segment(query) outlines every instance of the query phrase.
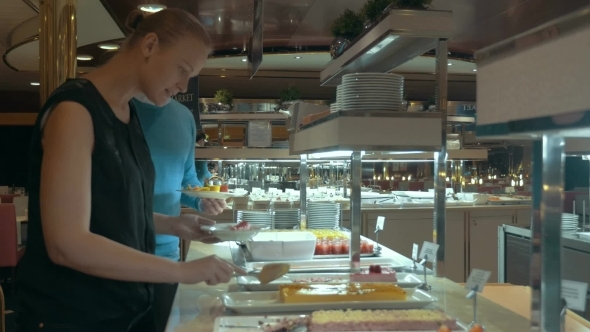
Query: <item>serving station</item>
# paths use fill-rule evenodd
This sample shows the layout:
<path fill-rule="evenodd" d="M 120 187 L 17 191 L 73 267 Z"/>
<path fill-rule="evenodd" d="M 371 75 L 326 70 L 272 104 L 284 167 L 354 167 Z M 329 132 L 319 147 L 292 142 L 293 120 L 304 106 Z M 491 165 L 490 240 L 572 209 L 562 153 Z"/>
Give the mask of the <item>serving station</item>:
<path fill-rule="evenodd" d="M 543 143 L 534 142 L 535 171 L 545 166 L 542 178 L 535 173 L 532 202 L 520 196 L 468 195 L 461 189 L 447 188 L 449 150 L 447 145 L 449 125 L 473 123 L 473 119 L 447 116 L 447 39 L 453 36 L 452 12 L 401 10 L 391 10 L 366 32 L 339 58 L 329 63 L 319 76 L 323 85 L 339 85 L 337 101 L 326 114 L 316 114 L 305 120 L 295 116 L 291 119 L 288 156 L 278 150 L 223 147 L 197 150 L 198 158 L 219 160 L 221 170 L 224 162 L 299 164 L 298 188 L 281 190 L 249 187 L 249 198 L 233 201 L 234 209 L 219 216 L 218 221 L 249 223 L 258 231 L 250 238 L 210 245 L 193 242 L 186 259 L 195 259 L 214 254 L 248 270 L 248 276 L 238 276 L 228 284 L 213 286 L 180 286 L 169 320 L 168 331 L 349 331 L 366 330 L 442 332 L 451 331 L 566 331 L 590 331 L 590 325 L 561 304 L 559 261 L 560 228 L 556 219 L 561 213 L 560 182 L 562 177 L 563 139 L 544 133 L 529 133 L 511 122 L 499 127 L 508 139 L 543 138 Z M 386 73 L 408 60 L 435 48 L 436 52 L 436 108 L 428 112 L 405 112 L 395 106 L 381 109 L 376 106 L 400 101 L 398 97 L 367 102 L 362 87 L 346 82 L 376 80 L 391 87 L 391 94 L 398 94 L 401 80 Z M 487 284 L 505 280 L 504 259 L 497 253 L 497 230 L 531 226 L 532 218 L 531 265 L 533 311 L 528 315 L 513 306 L 517 298 L 529 296 L 525 288 L 512 288 L 505 298 L 490 300 L 483 290 L 498 286 Z M 391 160 L 402 154 L 433 154 L 434 175 L 432 192 L 413 193 L 401 190 L 386 192 L 365 190 L 362 181 L 362 160 Z M 309 163 L 341 161 L 344 166 L 336 171 L 336 181 L 317 188 L 309 188 Z M 513 54 L 497 57 L 493 49 L 480 51 L 483 85 L 492 90 L 490 81 L 498 79 L 496 62 L 508 61 Z M 275 263 L 288 264 L 289 272 L 266 284 L 258 281 L 262 268 Z M 576 128 L 588 118 L 584 113 L 580 121 L 567 117 L 556 117 L 561 126 Z M 493 117 L 484 115 L 481 132 L 493 137 Z M 482 98 L 488 115 L 498 107 L 493 98 Z M 579 23 L 582 15 L 590 23 L 587 12 L 563 19 Z M 539 216 L 541 183 L 547 186 L 543 191 L 542 220 Z M 257 210 L 249 206 L 263 203 L 267 205 Z M 274 206 L 289 203 L 289 208 L 282 210 Z M 543 301 L 539 313 L 539 293 Z M 546 124 L 546 118 L 534 130 Z M 541 253 L 542 265 L 537 257 Z"/>

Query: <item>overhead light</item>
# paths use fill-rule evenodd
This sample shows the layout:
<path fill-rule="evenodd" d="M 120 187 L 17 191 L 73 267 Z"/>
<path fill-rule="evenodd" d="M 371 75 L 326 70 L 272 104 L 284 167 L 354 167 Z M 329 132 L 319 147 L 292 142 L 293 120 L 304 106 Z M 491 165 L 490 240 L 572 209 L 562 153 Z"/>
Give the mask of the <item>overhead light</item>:
<path fill-rule="evenodd" d="M 219 77 L 224 78 L 227 76 L 222 75 Z"/>
<path fill-rule="evenodd" d="M 295 59 L 301 59 L 301 56 L 295 56 Z"/>
<path fill-rule="evenodd" d="M 167 8 L 167 6 L 162 4 L 146 4 L 142 5 L 139 5 L 138 8 L 143 11 L 145 12 L 154 13 L 162 10 Z"/>
<path fill-rule="evenodd" d="M 236 47 L 231 48 L 234 50 L 235 50 L 239 49 Z"/>
<path fill-rule="evenodd" d="M 106 50 L 117 50 L 121 47 L 117 44 L 111 43 L 102 43 L 97 46 L 100 48 Z"/>
<path fill-rule="evenodd" d="M 38 86 L 41 84 L 38 82 L 31 82 L 30 85 L 34 86 Z"/>
<path fill-rule="evenodd" d="M 474 69 L 471 71 L 476 72 L 477 72 L 477 69 Z"/>
<path fill-rule="evenodd" d="M 90 55 L 78 55 L 77 58 L 77 60 L 84 61 L 89 61 L 93 59 L 94 58 Z"/>
<path fill-rule="evenodd" d="M 453 64 L 449 62 L 448 65 L 448 66 L 452 66 Z"/>
<path fill-rule="evenodd" d="M 247 62 L 247 60 L 248 59 L 244 58 L 240 61 L 245 62 Z"/>

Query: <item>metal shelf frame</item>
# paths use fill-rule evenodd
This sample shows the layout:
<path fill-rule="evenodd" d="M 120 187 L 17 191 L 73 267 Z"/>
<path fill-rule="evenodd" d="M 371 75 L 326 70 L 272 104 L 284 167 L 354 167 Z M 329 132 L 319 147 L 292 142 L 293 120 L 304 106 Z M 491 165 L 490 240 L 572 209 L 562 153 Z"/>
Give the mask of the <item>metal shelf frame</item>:
<path fill-rule="evenodd" d="M 590 48 L 587 43 L 579 43 L 590 35 L 590 5 L 578 11 L 549 22 L 512 38 L 477 52 L 478 66 L 478 121 L 483 120 L 475 127 L 478 136 L 531 140 L 533 145 L 533 216 L 531 226 L 532 237 L 531 245 L 532 255 L 530 263 L 532 296 L 530 331 L 554 332 L 563 331 L 562 316 L 563 311 L 561 287 L 561 225 L 562 199 L 565 155 L 590 152 L 588 145 L 583 146 L 590 136 L 590 103 L 587 97 L 587 88 L 590 83 L 587 73 L 589 68 Z M 564 49 L 568 50 L 567 55 L 560 58 L 560 65 L 550 69 L 546 64 L 553 63 L 555 54 L 563 54 Z M 534 95 L 535 100 L 526 105 L 513 103 L 515 96 L 529 102 Z M 516 108 L 507 112 L 505 106 L 509 104 Z M 515 65 L 520 68 L 514 72 Z M 520 79 L 514 80 L 516 74 Z"/>
<path fill-rule="evenodd" d="M 433 221 L 433 242 L 440 244 L 434 268 L 436 276 L 444 276 L 445 246 L 445 214 L 447 151 L 447 124 L 452 123 L 473 123 L 473 118 L 465 117 L 447 117 L 448 85 L 447 79 L 448 55 L 447 38 L 451 37 L 452 25 L 452 12 L 411 11 L 394 10 L 339 58 L 331 62 L 320 74 L 322 84 L 336 85 L 343 74 L 356 71 L 387 72 L 414 57 L 436 48 L 436 102 L 438 113 L 348 112 L 338 112 L 326 118 L 292 132 L 290 137 L 291 153 L 301 155 L 301 173 L 306 170 L 307 154 L 330 151 L 352 151 L 350 155 L 351 169 L 351 225 L 350 264 L 351 272 L 360 271 L 361 195 L 361 180 L 362 160 L 365 152 L 396 151 L 400 152 L 409 151 L 434 152 L 435 198 Z M 301 177 L 300 189 L 304 192 L 307 178 Z M 302 196 L 302 215 L 306 211 Z M 426 23 L 424 17 L 429 17 L 431 21 Z"/>

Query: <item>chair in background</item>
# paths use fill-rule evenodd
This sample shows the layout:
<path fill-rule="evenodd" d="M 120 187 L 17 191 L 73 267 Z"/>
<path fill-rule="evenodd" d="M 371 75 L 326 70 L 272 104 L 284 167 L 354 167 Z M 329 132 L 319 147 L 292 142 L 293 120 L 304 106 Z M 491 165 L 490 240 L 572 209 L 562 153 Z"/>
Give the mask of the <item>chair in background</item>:
<path fill-rule="evenodd" d="M 17 226 L 15 208 L 14 204 L 0 204 L 0 267 L 8 267 L 12 268 L 11 281 L 14 284 L 16 272 L 16 265 L 24 253 L 24 247 L 19 249 L 17 239 Z"/>

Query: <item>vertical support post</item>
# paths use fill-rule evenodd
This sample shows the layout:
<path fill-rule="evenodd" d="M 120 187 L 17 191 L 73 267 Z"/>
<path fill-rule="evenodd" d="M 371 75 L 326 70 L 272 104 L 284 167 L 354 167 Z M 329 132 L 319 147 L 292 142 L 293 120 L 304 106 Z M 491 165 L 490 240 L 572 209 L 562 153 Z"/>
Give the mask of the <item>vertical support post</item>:
<path fill-rule="evenodd" d="M 541 273 L 540 278 L 541 332 L 558 332 L 561 328 L 561 312 L 562 308 L 561 293 L 561 227 L 564 172 L 563 173 L 565 159 L 564 150 L 564 137 L 556 135 L 543 135 L 542 192 L 540 210 L 540 222 L 541 226 L 540 243 L 541 253 L 540 257 Z"/>
<path fill-rule="evenodd" d="M 532 210 L 531 233 L 530 285 L 531 287 L 531 308 L 530 331 L 539 332 L 540 328 L 541 282 L 541 244 L 542 240 L 541 235 L 541 207 L 543 184 L 543 141 L 534 141 L 532 149 Z"/>
<path fill-rule="evenodd" d="M 307 216 L 307 208 L 306 203 L 307 199 L 306 194 L 308 193 L 306 192 L 308 177 L 309 179 L 307 164 L 307 155 L 303 153 L 300 157 L 300 211 L 302 218 Z"/>
<path fill-rule="evenodd" d="M 434 188 L 435 196 L 434 200 L 433 231 L 433 242 L 439 244 L 439 249 L 437 252 L 437 257 L 433 265 L 434 271 L 434 275 L 440 277 L 444 277 L 445 245 L 445 229 L 446 213 L 445 209 L 446 193 L 446 174 L 447 152 L 447 100 L 448 88 L 447 84 L 448 54 L 447 40 L 438 40 L 436 52 L 436 96 L 437 109 L 441 114 L 441 148 L 439 152 L 435 153 L 435 165 L 434 169 L 435 179 Z"/>
<path fill-rule="evenodd" d="M 352 152 L 351 161 L 351 193 L 350 200 L 351 206 L 350 213 L 351 235 L 349 248 L 350 247 L 349 253 L 351 273 L 360 272 L 360 265 L 361 247 L 360 243 L 361 229 L 361 190 L 362 162 L 362 156 L 360 151 Z"/>
<path fill-rule="evenodd" d="M 40 1 L 40 9 L 39 14 L 40 22 L 39 45 L 40 101 L 43 105 L 51 93 L 69 78 L 76 78 L 77 32 L 77 17 L 76 12 L 77 0 L 55 0 L 53 1 Z"/>
<path fill-rule="evenodd" d="M 348 165 L 346 162 L 344 162 L 342 179 L 343 191 L 343 197 L 346 198 L 348 197 L 348 191 L 347 189 L 348 185 L 347 181 Z"/>

